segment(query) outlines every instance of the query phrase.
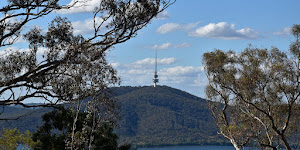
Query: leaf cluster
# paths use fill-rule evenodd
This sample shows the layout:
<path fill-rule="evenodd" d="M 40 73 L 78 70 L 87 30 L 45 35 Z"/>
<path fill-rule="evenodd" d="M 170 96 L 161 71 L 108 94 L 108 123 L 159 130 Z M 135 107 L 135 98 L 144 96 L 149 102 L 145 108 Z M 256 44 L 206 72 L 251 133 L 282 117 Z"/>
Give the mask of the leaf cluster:
<path fill-rule="evenodd" d="M 27 131 L 23 134 L 19 133 L 21 132 L 15 128 L 16 129 L 3 129 L 1 134 L 0 141 L 0 148 L 3 150 L 11 150 L 15 149 L 20 145 L 22 145 L 22 149 L 29 149 L 34 147 L 37 143 L 38 142 L 35 142 L 31 139 L 32 135 L 29 131 Z"/>
<path fill-rule="evenodd" d="M 34 149 L 51 150 L 59 149 L 64 150 L 62 149 L 67 149 L 66 144 L 71 133 L 73 129 L 74 117 L 74 111 L 63 108 L 57 109 L 43 115 L 44 125 L 40 127 L 38 131 L 33 134 L 33 141 L 39 141 L 37 145 L 35 145 Z M 93 142 L 93 149 L 117 150 L 121 149 L 125 150 L 131 148 L 127 144 L 119 147 L 117 142 L 118 136 L 113 133 L 113 126 L 109 123 L 105 123 L 100 127 L 95 130 L 93 134 L 95 135 Z M 76 123 L 75 137 L 80 139 L 81 135 L 85 133 L 84 130 L 92 125 L 92 120 L 87 120 L 89 114 L 85 112 L 79 112 Z M 88 149 L 88 142 L 86 143 L 83 142 L 81 146 L 75 148 L 79 149 Z M 86 141 L 91 140 L 83 138 L 82 141 Z"/>

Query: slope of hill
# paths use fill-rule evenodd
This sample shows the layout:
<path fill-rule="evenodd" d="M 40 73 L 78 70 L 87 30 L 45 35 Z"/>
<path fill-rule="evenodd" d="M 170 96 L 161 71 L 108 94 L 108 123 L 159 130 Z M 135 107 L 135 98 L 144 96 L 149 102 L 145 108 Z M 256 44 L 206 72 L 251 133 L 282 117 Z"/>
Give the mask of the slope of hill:
<path fill-rule="evenodd" d="M 121 138 L 121 142 L 133 143 L 139 145 L 151 145 L 174 144 L 220 144 L 223 140 L 221 137 L 217 136 L 217 130 L 213 119 L 207 106 L 207 101 L 182 91 L 165 86 L 160 86 L 156 87 L 135 87 L 134 90 L 123 87 L 117 88 L 116 91 L 122 93 L 118 91 L 128 90 L 117 97 L 120 101 L 122 110 L 120 123 L 117 132 Z"/>
<path fill-rule="evenodd" d="M 31 132 L 35 132 L 43 123 L 42 119 L 42 115 L 52 110 L 54 108 L 37 108 L 31 109 L 13 106 L 6 106 L 0 108 L 0 111 L 3 112 L 0 116 L 1 119 L 14 119 L 12 120 L 0 120 L 0 129 L 5 128 L 12 128 L 10 129 L 16 128 L 22 132 L 24 132 L 27 130 L 29 130 Z"/>
<path fill-rule="evenodd" d="M 121 108 L 121 117 L 116 132 L 120 137 L 120 143 L 131 143 L 134 145 L 159 145 L 182 144 L 222 144 L 224 140 L 222 137 L 217 136 L 217 131 L 215 124 L 207 107 L 207 101 L 198 97 L 192 95 L 180 90 L 165 86 L 149 87 L 120 87 L 112 88 L 112 92 L 117 99 L 119 100 Z M 14 117 L 23 114 L 29 114 L 15 121 L 0 121 L 0 127 L 9 128 L 17 128 L 22 131 L 28 130 L 32 132 L 36 130 L 42 123 L 41 115 L 52 110 L 49 108 L 43 108 L 31 110 L 15 107 L 7 106 L 4 114 L 1 115 L 2 118 L 9 117 Z"/>

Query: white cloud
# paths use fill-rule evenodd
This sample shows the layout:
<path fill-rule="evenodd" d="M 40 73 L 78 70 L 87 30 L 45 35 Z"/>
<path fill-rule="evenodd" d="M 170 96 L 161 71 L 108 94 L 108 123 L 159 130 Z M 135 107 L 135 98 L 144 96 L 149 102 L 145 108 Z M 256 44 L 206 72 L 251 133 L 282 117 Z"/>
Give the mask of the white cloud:
<path fill-rule="evenodd" d="M 291 35 L 291 27 L 286 27 L 282 30 L 277 32 L 275 32 L 272 34 L 275 35 L 286 36 Z"/>
<path fill-rule="evenodd" d="M 157 50 L 164 50 L 169 48 L 169 46 L 170 48 L 172 44 L 170 43 L 164 43 L 161 45 L 154 45 L 150 48 Z"/>
<path fill-rule="evenodd" d="M 167 11 L 162 11 L 164 12 L 159 13 L 156 17 L 155 19 L 164 20 L 162 19 L 167 19 L 171 16 L 170 15 Z"/>
<path fill-rule="evenodd" d="M 173 44 L 169 42 L 165 43 L 164 43 L 160 45 L 155 44 L 157 45 L 150 46 L 151 49 L 158 50 L 164 50 L 168 49 L 172 47 L 177 49 L 191 47 L 192 45 L 192 44 L 184 42 L 185 43 Z"/>
<path fill-rule="evenodd" d="M 155 63 L 155 58 L 144 58 L 146 59 L 139 60 L 133 63 L 135 65 L 152 65 L 152 67 Z M 159 59 L 158 57 L 157 62 L 157 64 L 162 65 L 168 65 L 172 64 L 176 62 L 176 58 L 170 57 L 172 58 L 165 58 Z"/>
<path fill-rule="evenodd" d="M 90 18 L 83 21 L 79 21 L 73 22 L 72 23 L 74 30 L 74 34 L 79 34 L 92 33 L 94 31 L 93 22 L 93 18 Z"/>
<path fill-rule="evenodd" d="M 200 72 L 202 73 L 199 73 L 195 79 L 193 80 L 193 84 L 192 85 L 197 87 L 201 86 L 205 86 L 204 87 L 208 84 L 208 80 L 204 72 Z"/>
<path fill-rule="evenodd" d="M 156 31 L 157 32 L 161 34 L 165 34 L 171 32 L 177 31 L 180 30 L 189 30 L 196 27 L 199 23 L 200 22 L 195 22 L 197 23 L 192 23 L 184 25 L 182 25 L 175 23 L 167 23 L 160 26 Z"/>
<path fill-rule="evenodd" d="M 165 24 L 159 27 L 156 31 L 157 32 L 161 34 L 163 34 L 179 30 L 181 29 L 181 26 L 179 24 L 173 23 L 169 23 Z"/>
<path fill-rule="evenodd" d="M 193 23 L 187 24 L 182 26 L 182 29 L 187 30 L 189 30 L 195 28 L 198 24 L 199 26 L 200 22 L 195 22 L 197 23 Z"/>
<path fill-rule="evenodd" d="M 145 65 L 146 64 L 147 65 L 156 63 L 155 62 L 155 58 L 144 58 L 146 59 L 139 60 L 133 63 L 133 64 L 140 65 Z"/>
<path fill-rule="evenodd" d="M 205 26 L 201 27 L 197 29 L 193 32 L 189 34 L 190 36 L 205 37 L 222 39 L 229 40 L 251 39 L 254 39 L 258 37 L 258 32 L 257 32 L 252 29 L 247 27 L 239 30 L 235 28 L 235 24 L 229 24 L 225 22 L 221 22 L 216 24 L 215 23 L 211 23 Z"/>
<path fill-rule="evenodd" d="M 71 9 L 64 9 L 57 11 L 57 13 L 62 14 L 68 14 L 79 13 L 90 12 L 94 11 L 95 7 L 99 7 L 101 2 L 101 0 L 77 0 L 73 0 L 67 5 L 72 6 L 73 4 L 74 6 L 70 8 Z M 78 2 L 74 5 L 75 2 L 76 1 Z"/>
<path fill-rule="evenodd" d="M 183 83 L 192 85 L 196 81 L 200 80 L 199 77 L 199 75 L 203 72 L 203 68 L 201 67 L 189 66 L 183 67 L 185 66 L 178 66 L 174 67 L 169 67 L 171 68 L 166 67 L 159 70 L 158 71 L 159 78 L 166 83 L 170 82 L 171 83 L 175 82 L 178 83 Z M 132 68 L 130 69 L 129 67 L 125 69 L 125 68 L 122 69 L 122 73 L 126 71 L 126 73 L 121 75 L 126 75 L 128 75 L 126 74 L 135 75 L 145 75 L 150 74 L 152 78 L 152 76 L 154 72 L 154 65 L 153 68 L 142 68 L 144 67 L 136 68 Z M 189 83 L 186 82 L 189 80 Z M 202 77 L 202 79 L 206 79 L 204 78 Z"/>
<path fill-rule="evenodd" d="M 190 86 L 203 86 L 207 84 L 206 80 L 205 75 L 203 71 L 203 67 L 187 66 L 177 66 L 175 67 L 169 67 L 171 68 L 166 67 L 159 70 L 158 71 L 158 75 L 161 83 L 168 85 L 169 84 L 184 84 Z M 151 80 L 153 76 L 154 70 L 154 65 L 153 68 L 142 67 L 138 68 L 136 67 L 119 69 L 119 73 L 121 76 L 123 81 L 126 81 L 126 83 L 136 83 L 135 79 L 138 79 L 140 85 L 141 84 L 147 85 L 147 83 L 151 82 Z"/>
<path fill-rule="evenodd" d="M 196 93 L 197 91 L 204 88 L 207 84 L 208 83 L 204 72 L 204 68 L 200 66 L 175 66 L 177 67 L 165 68 L 161 69 L 158 73 L 161 83 L 169 85 L 176 87 L 180 87 L 180 88 L 184 86 L 188 91 L 192 91 Z M 199 90 L 194 90 L 196 89 L 194 88 L 198 89 Z"/>
<path fill-rule="evenodd" d="M 176 62 L 176 58 L 165 58 L 161 59 L 158 59 L 157 62 L 159 64 L 168 65 L 172 64 Z"/>
<path fill-rule="evenodd" d="M 162 59 L 158 59 L 159 64 L 158 67 L 158 71 L 159 85 L 165 85 L 184 90 L 188 92 L 192 92 L 192 94 L 199 95 L 204 97 L 203 91 L 207 82 L 203 67 L 199 66 L 179 66 L 171 67 L 167 64 L 173 65 L 177 62 L 175 58 L 164 58 Z M 116 64 L 117 68 L 118 74 L 121 78 L 121 85 L 132 86 L 149 86 L 153 85 L 152 79 L 153 79 L 155 58 L 146 58 L 129 64 L 122 64 L 115 62 L 110 64 Z"/>
<path fill-rule="evenodd" d="M 83 21 L 79 21 L 73 22 L 72 23 L 74 30 L 74 34 L 90 34 L 94 33 L 94 18 L 89 18 Z M 100 30 L 104 31 L 105 30 L 105 26 L 111 21 L 109 20 L 105 21 L 104 23 L 100 29 Z M 103 19 L 102 19 L 98 17 L 97 17 L 95 21 L 97 25 L 103 21 Z"/>
<path fill-rule="evenodd" d="M 182 66 L 177 66 L 175 67 L 169 68 L 165 68 L 161 70 L 162 75 L 177 77 L 186 76 L 192 76 L 199 73 L 199 72 L 203 71 L 203 67 L 187 66 L 186 67 Z"/>
<path fill-rule="evenodd" d="M 151 71 L 145 70 L 133 69 L 129 69 L 131 70 L 128 70 L 128 74 L 129 74 L 133 75 L 131 74 L 136 75 L 146 74 Z"/>

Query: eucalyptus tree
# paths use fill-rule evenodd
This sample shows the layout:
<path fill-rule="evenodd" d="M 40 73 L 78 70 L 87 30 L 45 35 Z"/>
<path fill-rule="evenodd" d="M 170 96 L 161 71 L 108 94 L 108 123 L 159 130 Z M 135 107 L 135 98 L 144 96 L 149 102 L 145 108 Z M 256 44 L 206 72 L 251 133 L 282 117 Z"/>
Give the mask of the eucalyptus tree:
<path fill-rule="evenodd" d="M 18 148 L 16 147 L 20 147 L 17 149 L 28 150 L 34 147 L 37 143 L 32 140 L 32 134 L 28 131 L 27 130 L 24 134 L 20 133 L 20 131 L 15 128 L 16 129 L 2 129 L 0 139 L 0 148 L 3 150 L 14 150 Z"/>
<path fill-rule="evenodd" d="M 69 109 L 66 109 L 62 107 L 57 107 L 60 109 L 54 109 L 53 111 L 46 113 L 43 117 L 44 124 L 33 134 L 32 138 L 36 143 L 32 148 L 36 150 L 55 150 L 57 149 L 62 150 L 69 149 L 70 143 L 67 142 L 67 148 L 66 145 L 66 141 L 68 141 L 69 135 L 72 131 L 73 116 L 73 112 Z M 80 140 L 76 141 L 76 149 L 93 149 L 116 150 L 128 150 L 131 146 L 127 144 L 123 145 L 118 145 L 118 140 L 117 142 L 118 137 L 113 131 L 113 126 L 111 126 L 110 122 L 107 122 L 98 126 L 94 133 L 95 138 L 90 138 L 86 137 L 87 133 L 87 125 L 92 128 L 93 124 L 93 120 L 89 118 L 90 113 L 86 112 L 80 112 L 78 115 L 78 121 L 75 123 L 77 124 L 76 133 Z"/>
<path fill-rule="evenodd" d="M 95 140 L 95 131 L 107 121 L 115 123 L 117 110 L 116 101 L 106 94 L 108 86 L 120 83 L 119 79 L 114 68 L 107 62 L 105 57 L 107 53 L 114 45 L 126 42 L 129 39 L 136 36 L 138 31 L 146 26 L 155 17 L 177 0 L 100 0 L 100 4 L 95 7 L 93 14 L 93 23 L 91 25 L 95 32 L 90 36 L 74 35 L 72 24 L 67 18 L 57 17 L 49 23 L 48 29 L 46 32 L 35 26 L 26 33 L 21 32 L 28 23 L 46 16 L 54 11 L 65 9 L 70 9 L 89 0 L 72 0 L 71 5 L 62 5 L 62 0 L 7 0 L 0 9 L 0 48 L 5 50 L 9 46 L 14 46 L 18 39 L 23 38 L 28 44 L 28 50 L 22 51 L 11 51 L 4 53 L 0 56 L 0 105 L 20 105 L 24 107 L 42 107 L 54 106 L 59 103 L 68 102 L 77 104 L 76 108 L 73 112 L 74 121 L 72 127 L 72 132 L 69 136 L 70 139 L 66 141 L 67 149 L 79 149 L 82 142 L 88 143 L 88 149 L 94 149 L 92 144 Z M 75 132 L 77 127 L 76 124 L 82 103 L 82 99 L 90 98 L 89 104 L 86 110 L 88 113 L 87 120 L 91 121 L 93 125 L 87 124 L 81 129 L 85 132 L 77 136 Z M 44 101 L 44 103 L 31 105 L 24 101 L 29 99 L 36 102 Z"/>
<path fill-rule="evenodd" d="M 138 31 L 144 27 L 155 17 L 169 6 L 175 2 L 175 0 L 102 0 L 99 6 L 95 7 L 93 15 L 94 23 L 90 25 L 95 29 L 93 35 L 85 38 L 81 35 L 74 35 L 72 24 L 67 18 L 57 17 L 49 24 L 48 30 L 44 32 L 39 27 L 34 27 L 28 32 L 23 34 L 23 30 L 25 25 L 34 20 L 38 20 L 43 17 L 54 11 L 71 8 L 80 1 L 74 0 L 72 5 L 61 5 L 61 0 L 7 0 L 0 9 L 0 47 L 2 50 L 8 46 L 13 46 L 18 39 L 23 37 L 29 43 L 28 50 L 24 51 L 11 51 L 2 55 L 0 59 L 0 105 L 21 105 L 25 107 L 52 106 L 58 103 L 65 102 L 70 102 L 92 96 L 111 85 L 119 82 L 116 72 L 107 62 L 105 58 L 107 51 L 117 44 L 125 42 L 131 38 L 136 36 Z M 41 99 L 45 101 L 43 104 L 35 105 L 30 105 L 23 102 L 28 99 L 34 100 Z M 40 51 L 43 51 L 41 58 L 37 59 Z"/>
<path fill-rule="evenodd" d="M 299 138 L 299 113 L 300 109 L 299 105 L 300 93 L 300 47 L 299 43 L 300 25 L 293 25 L 292 32 L 296 39 L 296 41 L 290 45 L 290 52 L 283 52 L 274 47 L 271 50 L 248 47 L 242 53 L 236 53 L 232 51 L 225 52 L 220 50 L 216 50 L 212 52 L 205 53 L 203 56 L 203 61 L 209 82 L 206 89 L 206 93 L 209 100 L 211 100 L 210 107 L 217 125 L 220 130 L 220 134 L 229 139 L 236 149 L 240 149 L 250 142 L 255 143 L 265 149 L 271 149 L 275 150 L 284 147 L 289 150 L 293 149 L 291 144 L 295 144 Z"/>

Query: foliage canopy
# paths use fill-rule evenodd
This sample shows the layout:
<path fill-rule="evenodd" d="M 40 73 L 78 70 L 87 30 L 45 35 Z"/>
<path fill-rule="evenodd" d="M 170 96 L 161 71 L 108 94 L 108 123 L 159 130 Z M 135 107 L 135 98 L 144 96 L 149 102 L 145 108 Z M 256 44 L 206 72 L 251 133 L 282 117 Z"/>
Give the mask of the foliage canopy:
<path fill-rule="evenodd" d="M 44 115 L 43 116 L 44 125 L 40 127 L 38 131 L 33 134 L 33 140 L 38 142 L 34 147 L 34 149 L 39 150 L 55 150 L 60 149 L 58 150 L 69 149 L 66 146 L 68 139 L 73 130 L 74 116 L 74 111 L 60 107 L 60 109 L 56 109 Z M 118 137 L 113 131 L 113 124 L 108 122 L 103 124 L 94 131 L 94 135 L 92 143 L 92 147 L 89 147 L 89 145 L 91 138 L 85 138 L 90 135 L 86 132 L 90 132 L 93 121 L 88 118 L 88 113 L 80 112 L 77 117 L 75 133 L 75 137 L 81 140 L 81 143 L 76 143 L 77 145 L 76 149 L 94 149 L 117 150 L 126 150 L 130 148 L 130 145 L 123 145 L 119 147 L 117 141 Z"/>
<path fill-rule="evenodd" d="M 236 149 L 239 149 L 251 141 L 265 148 L 277 149 L 283 147 L 289 150 L 291 149 L 291 144 L 299 141 L 300 87 L 300 47 L 298 39 L 300 32 L 300 25 L 293 25 L 292 32 L 296 38 L 296 42 L 292 43 L 290 47 L 290 53 L 283 52 L 274 47 L 270 50 L 254 48 L 250 46 L 240 53 L 236 53 L 232 51 L 224 52 L 220 50 L 203 54 L 203 61 L 205 65 L 205 69 L 209 82 L 206 91 L 208 98 L 213 101 L 210 106 L 214 117 L 221 134 L 225 137 L 229 139 Z"/>
<path fill-rule="evenodd" d="M 31 139 L 32 135 L 29 131 L 26 131 L 25 134 L 21 134 L 20 131 L 15 128 L 16 129 L 3 129 L 1 133 L 0 140 L 0 148 L 3 150 L 14 150 L 20 145 L 22 145 L 22 149 L 29 149 L 34 147 L 37 143 L 38 142 L 35 142 Z"/>

